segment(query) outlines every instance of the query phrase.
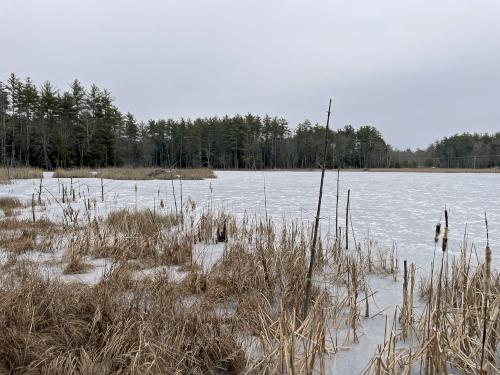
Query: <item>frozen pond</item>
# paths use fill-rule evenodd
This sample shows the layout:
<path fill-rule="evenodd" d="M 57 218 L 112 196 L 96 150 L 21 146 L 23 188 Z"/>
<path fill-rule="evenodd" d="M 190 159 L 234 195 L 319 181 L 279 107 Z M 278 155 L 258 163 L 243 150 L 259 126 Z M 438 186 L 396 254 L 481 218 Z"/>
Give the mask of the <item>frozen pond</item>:
<path fill-rule="evenodd" d="M 484 212 L 488 217 L 491 246 L 495 255 L 495 249 L 500 249 L 500 174 L 464 174 L 371 172 L 345 172 L 340 174 L 339 215 L 339 226 L 345 226 L 345 210 L 347 190 L 351 190 L 351 208 L 354 233 L 358 241 L 369 237 L 387 245 L 397 243 L 399 257 L 424 267 L 430 263 L 434 248 L 434 226 L 441 218 L 445 204 L 449 211 L 450 227 L 450 251 L 457 253 L 467 225 L 470 241 L 477 246 L 478 253 L 483 254 L 486 238 Z M 200 206 L 208 203 L 211 198 L 213 205 L 224 206 L 234 214 L 264 215 L 266 196 L 268 214 L 278 221 L 282 219 L 312 220 L 316 211 L 320 172 L 272 171 L 260 172 L 217 171 L 217 179 L 198 181 L 182 181 L 182 192 L 184 203 L 188 196 Z M 169 207 L 174 207 L 171 181 L 120 181 L 104 180 L 105 203 L 101 203 L 101 182 L 97 179 L 73 179 L 74 188 L 82 195 L 96 199 L 99 214 L 117 207 L 151 207 L 162 199 Z M 328 171 L 326 175 L 322 211 L 323 235 L 335 233 L 336 172 Z M 15 196 L 28 200 L 39 187 L 39 180 L 17 180 L 13 184 L 0 186 L 0 196 Z M 43 181 L 43 198 L 60 199 L 60 182 L 69 187 L 69 179 L 54 179 L 47 172 Z M 43 215 L 56 216 L 61 214 L 62 208 L 57 204 L 51 204 Z M 180 202 L 181 187 L 178 180 L 173 182 L 178 206 Z M 498 267 L 500 259 L 494 255 L 494 262 Z"/>
<path fill-rule="evenodd" d="M 490 239 L 494 265 L 500 267 L 500 256 L 496 255 L 500 246 L 500 174 L 472 174 L 344 172 L 340 174 L 339 225 L 344 228 L 347 190 L 351 190 L 350 198 L 353 226 L 357 242 L 369 237 L 387 246 L 396 243 L 400 260 L 406 259 L 423 268 L 429 268 L 433 256 L 435 223 L 444 221 L 442 215 L 445 205 L 449 210 L 450 233 L 449 252 L 459 252 L 466 226 L 469 234 L 469 244 L 475 243 L 479 255 L 483 256 L 486 239 L 484 212 L 488 216 Z M 73 205 L 80 213 L 79 219 L 84 220 L 83 196 L 96 203 L 92 214 L 103 215 L 119 207 L 158 207 L 161 201 L 174 210 L 173 186 L 178 206 L 180 203 L 181 189 L 184 203 L 189 197 L 201 207 L 210 204 L 224 207 L 233 214 L 264 217 L 266 202 L 268 212 L 278 224 L 284 217 L 288 220 L 313 221 L 316 209 L 320 177 L 320 171 L 308 172 L 283 171 L 255 172 L 217 171 L 218 179 L 199 181 L 182 181 L 182 189 L 179 181 L 123 181 L 103 180 L 105 201 L 101 202 L 101 181 L 97 179 L 73 179 L 73 186 L 78 195 Z M 372 289 L 377 291 L 375 311 L 385 311 L 364 321 L 360 330 L 360 342 L 347 351 L 339 353 L 328 362 L 328 374 L 361 373 L 383 337 L 386 313 L 391 320 L 396 305 L 401 305 L 401 285 L 388 278 L 370 277 Z M 53 178 L 47 172 L 42 182 L 42 198 L 49 201 L 47 208 L 35 214 L 61 219 L 63 207 L 60 203 L 62 186 L 70 187 L 70 180 Z M 335 234 L 336 172 L 330 171 L 326 175 L 321 219 L 323 237 Z M 9 185 L 0 185 L 0 196 L 15 196 L 28 201 L 39 192 L 40 180 L 19 180 Z M 31 213 L 28 208 L 23 214 L 30 218 Z"/>

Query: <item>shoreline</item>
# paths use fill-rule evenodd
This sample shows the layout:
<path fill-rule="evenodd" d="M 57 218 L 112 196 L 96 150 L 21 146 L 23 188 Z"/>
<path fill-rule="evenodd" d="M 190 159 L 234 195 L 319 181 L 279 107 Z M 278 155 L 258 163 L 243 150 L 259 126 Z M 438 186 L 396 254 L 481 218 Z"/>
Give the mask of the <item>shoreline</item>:
<path fill-rule="evenodd" d="M 486 173 L 495 174 L 500 173 L 500 168 L 484 168 L 480 169 L 466 168 L 361 168 L 357 169 L 353 168 L 342 169 L 341 167 L 340 172 L 374 172 L 381 173 L 379 172 L 394 173 Z M 212 169 L 215 171 L 233 171 L 254 172 L 258 171 L 265 172 L 307 172 L 321 171 L 320 167 L 316 169 L 302 168 L 297 168 L 293 169 Z M 335 172 L 337 169 L 326 168 L 325 172 Z"/>

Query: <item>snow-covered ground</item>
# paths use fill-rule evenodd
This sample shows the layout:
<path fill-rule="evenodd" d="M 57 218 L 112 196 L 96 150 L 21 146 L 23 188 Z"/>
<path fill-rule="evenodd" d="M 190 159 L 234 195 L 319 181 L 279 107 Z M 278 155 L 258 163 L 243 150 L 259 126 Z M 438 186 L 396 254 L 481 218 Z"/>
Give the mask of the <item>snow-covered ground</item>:
<path fill-rule="evenodd" d="M 470 244 L 474 243 L 479 254 L 483 255 L 486 239 L 484 213 L 488 216 L 490 243 L 493 253 L 493 264 L 498 268 L 500 260 L 495 254 L 500 247 L 500 174 L 450 174 L 349 172 L 340 174 L 339 225 L 344 227 L 347 190 L 351 190 L 350 198 L 352 223 L 357 242 L 368 237 L 387 246 L 396 243 L 400 263 L 404 259 L 422 269 L 428 270 L 433 257 L 435 224 L 441 220 L 444 207 L 448 208 L 450 221 L 449 248 L 451 253 L 457 253 L 467 227 Z M 174 211 L 174 189 L 178 207 L 189 198 L 200 207 L 211 205 L 224 208 L 235 215 L 264 216 L 266 205 L 268 214 L 278 223 L 284 218 L 311 222 L 315 214 L 320 176 L 320 172 L 252 172 L 218 171 L 216 180 L 174 182 L 168 181 L 122 181 L 104 180 L 104 203 L 101 198 L 101 179 L 73 179 L 73 187 L 78 197 L 73 205 L 80 221 L 87 219 L 81 197 L 92 200 L 90 214 L 103 216 L 111 210 L 123 207 L 159 209 L 160 202 Z M 371 307 L 372 315 L 382 311 L 378 316 L 362 320 L 359 343 L 351 345 L 351 349 L 336 355 L 328 363 L 331 374 L 359 373 L 364 368 L 383 338 L 386 313 L 392 319 L 395 307 L 401 304 L 401 285 L 388 277 L 369 277 L 372 290 L 377 291 L 375 298 L 376 305 Z M 37 217 L 47 217 L 60 220 L 65 205 L 61 205 L 62 186 L 66 186 L 69 192 L 70 179 L 53 179 L 50 173 L 46 173 L 42 183 L 42 198 L 50 203 L 43 209 L 36 212 Z M 336 172 L 327 172 L 322 209 L 322 236 L 330 236 L 335 233 Z M 41 180 L 18 180 L 9 185 L 0 185 L 0 197 L 11 196 L 31 201 L 33 194 L 38 195 Z M 196 259 L 209 269 L 222 252 L 222 245 L 198 245 L 196 247 Z M 107 268 L 104 261 L 95 259 L 94 270 L 88 274 L 64 276 L 91 283 Z M 26 209 L 21 215 L 31 217 L 31 209 Z M 182 277 L 182 270 L 175 276 Z"/>

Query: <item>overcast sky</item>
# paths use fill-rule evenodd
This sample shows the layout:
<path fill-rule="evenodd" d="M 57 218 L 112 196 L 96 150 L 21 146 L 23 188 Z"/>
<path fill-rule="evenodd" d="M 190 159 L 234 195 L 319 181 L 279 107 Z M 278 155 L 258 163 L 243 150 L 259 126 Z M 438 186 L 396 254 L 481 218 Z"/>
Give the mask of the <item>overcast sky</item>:
<path fill-rule="evenodd" d="M 424 147 L 437 138 L 463 131 L 500 132 L 500 0 L 379 0 L 375 1 L 193 0 L 0 0 L 0 79 L 5 80 L 12 71 L 22 77 L 31 76 L 38 84 L 48 79 L 64 90 L 75 77 L 87 85 L 94 83 L 112 92 L 120 110 L 133 112 L 139 120 L 167 117 L 190 117 L 245 113 L 283 115 L 294 126 L 305 119 L 324 124 L 328 97 L 333 98 L 333 126 L 340 127 L 350 123 L 356 127 L 367 124 L 378 127 L 389 142 L 398 147 Z"/>

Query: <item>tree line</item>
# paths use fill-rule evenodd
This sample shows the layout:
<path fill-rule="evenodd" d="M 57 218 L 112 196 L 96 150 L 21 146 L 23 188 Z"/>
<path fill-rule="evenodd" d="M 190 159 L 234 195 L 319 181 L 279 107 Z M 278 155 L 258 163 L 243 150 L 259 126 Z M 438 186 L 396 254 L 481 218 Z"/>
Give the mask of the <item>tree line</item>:
<path fill-rule="evenodd" d="M 238 169 L 289 168 L 318 168 L 323 160 L 324 127 L 306 120 L 292 130 L 286 120 L 280 117 L 245 115 L 188 119 L 162 119 L 139 122 L 130 112 L 122 113 L 116 106 L 110 92 L 95 85 L 86 88 L 77 80 L 73 81 L 66 91 L 61 91 L 48 81 L 38 86 L 29 78 L 22 80 L 13 73 L 4 81 L 0 81 L 0 164 L 4 166 L 36 166 L 48 169 L 78 167 L 136 166 L 181 167 L 201 167 Z M 431 166 L 440 167 L 491 167 L 500 165 L 500 134 L 462 134 L 440 140 L 423 150 L 396 150 L 388 144 L 374 126 L 362 126 L 356 129 L 349 124 L 340 129 L 329 131 L 329 145 L 326 159 L 328 168 L 382 168 Z"/>

